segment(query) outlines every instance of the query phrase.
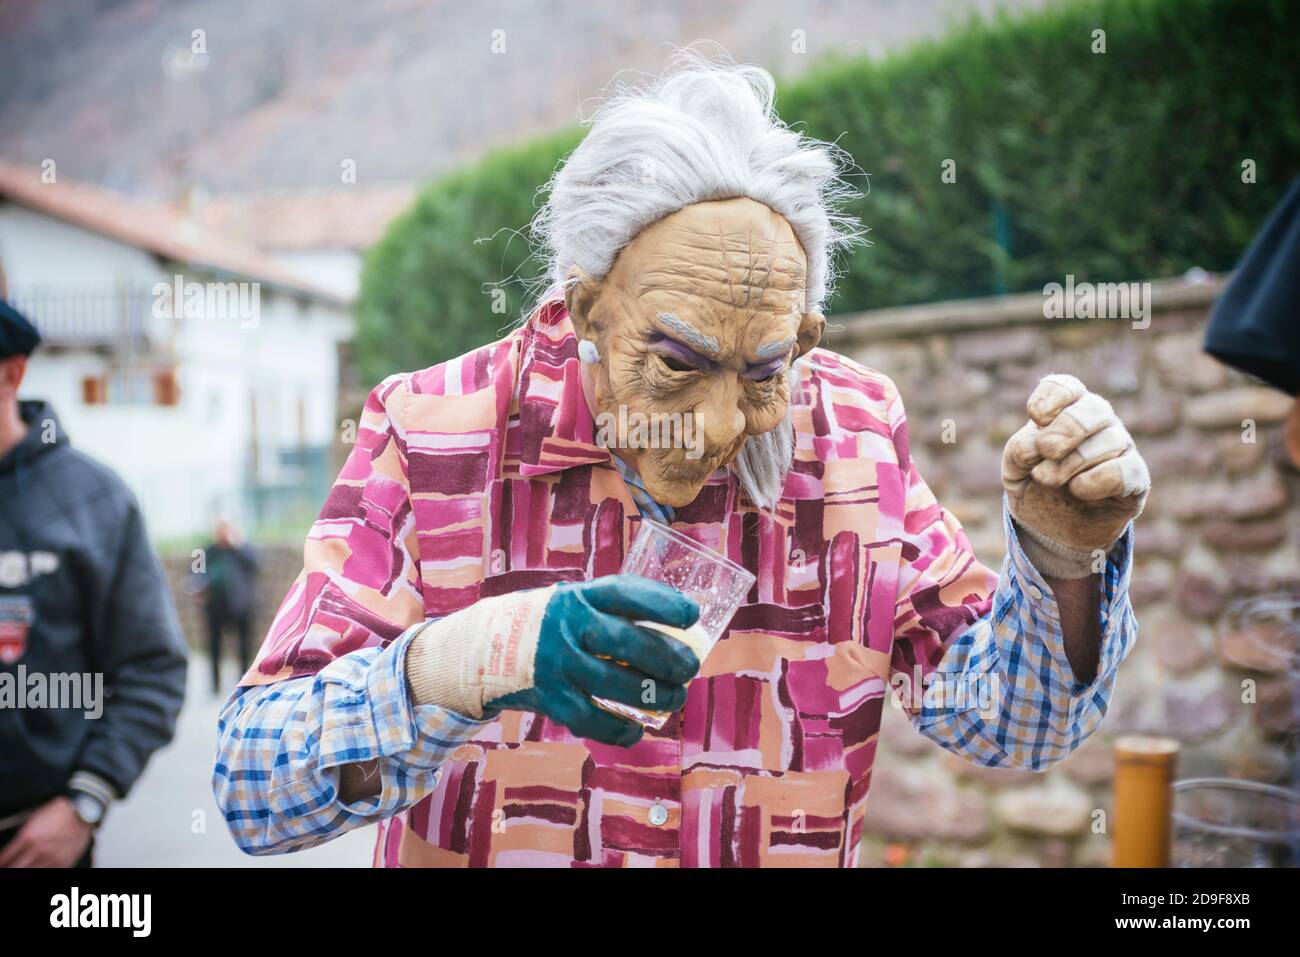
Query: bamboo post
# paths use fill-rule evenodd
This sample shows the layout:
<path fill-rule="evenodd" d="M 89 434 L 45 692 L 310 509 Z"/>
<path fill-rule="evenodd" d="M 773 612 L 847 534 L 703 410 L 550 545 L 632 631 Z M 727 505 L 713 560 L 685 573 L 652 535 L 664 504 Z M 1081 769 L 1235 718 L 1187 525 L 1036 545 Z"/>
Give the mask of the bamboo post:
<path fill-rule="evenodd" d="M 1115 764 L 1112 848 L 1112 867 L 1169 867 L 1171 858 L 1172 828 L 1172 782 L 1179 745 L 1174 739 L 1126 735 L 1114 742 Z"/>

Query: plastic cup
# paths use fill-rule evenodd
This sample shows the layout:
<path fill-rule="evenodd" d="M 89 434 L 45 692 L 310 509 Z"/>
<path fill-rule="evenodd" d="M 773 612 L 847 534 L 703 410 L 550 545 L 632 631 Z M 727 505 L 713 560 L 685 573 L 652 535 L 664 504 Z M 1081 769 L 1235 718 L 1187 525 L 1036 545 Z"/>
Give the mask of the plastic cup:
<path fill-rule="evenodd" d="M 622 573 L 638 575 L 666 584 L 693 599 L 700 607 L 700 618 L 689 629 L 680 629 L 647 620 L 636 621 L 638 625 L 658 631 L 689 646 L 702 664 L 724 632 L 757 579 L 749 571 L 668 526 L 644 519 L 621 568 Z M 671 713 L 638 708 L 594 696 L 597 704 L 609 711 L 630 718 L 647 727 L 661 729 Z M 647 689 L 648 696 L 653 694 L 653 687 Z"/>

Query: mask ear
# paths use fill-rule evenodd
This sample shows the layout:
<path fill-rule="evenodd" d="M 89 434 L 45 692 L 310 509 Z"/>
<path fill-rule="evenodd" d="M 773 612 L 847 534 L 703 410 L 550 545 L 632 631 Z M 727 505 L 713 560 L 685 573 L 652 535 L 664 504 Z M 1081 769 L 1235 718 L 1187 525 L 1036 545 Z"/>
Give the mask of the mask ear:
<path fill-rule="evenodd" d="M 805 355 L 818 345 L 822 336 L 825 325 L 825 318 L 821 313 L 810 312 L 803 315 L 797 335 L 797 356 Z"/>
<path fill-rule="evenodd" d="M 579 339 L 594 339 L 596 334 L 591 315 L 592 309 L 599 296 L 600 282 L 575 265 L 569 272 L 565 292 L 566 308 Z"/>

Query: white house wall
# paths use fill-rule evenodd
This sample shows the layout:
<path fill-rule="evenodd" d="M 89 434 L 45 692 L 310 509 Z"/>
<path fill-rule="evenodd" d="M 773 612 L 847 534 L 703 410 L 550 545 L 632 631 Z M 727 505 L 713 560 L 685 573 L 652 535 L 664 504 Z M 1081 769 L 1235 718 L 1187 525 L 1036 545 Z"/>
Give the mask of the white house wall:
<path fill-rule="evenodd" d="M 161 275 L 155 256 L 147 252 L 11 203 L 0 202 L 0 260 L 3 264 L 11 287 L 50 283 L 105 283 L 114 281 L 152 283 Z"/>
<path fill-rule="evenodd" d="M 139 496 L 152 537 L 170 539 L 205 532 L 221 514 L 248 521 L 240 512 L 253 442 L 252 401 L 256 394 L 261 481 L 275 481 L 279 449 L 330 445 L 336 435 L 335 408 L 339 377 L 337 344 L 352 337 L 353 321 L 343 307 L 260 287 L 260 312 L 255 325 L 235 319 L 178 319 L 173 337 L 180 401 L 176 407 L 142 404 L 87 405 L 82 400 L 81 379 L 105 372 L 106 358 L 89 349 L 46 349 L 35 352 L 20 396 L 50 400 L 74 445 L 113 468 Z M 172 281 L 173 272 L 145 252 L 11 205 L 0 206 L 0 252 L 13 296 L 38 283 L 121 281 L 149 285 Z M 207 281 L 210 275 L 184 271 L 184 280 Z M 299 435 L 298 398 L 303 402 L 303 435 Z"/>
<path fill-rule="evenodd" d="M 318 287 L 328 289 L 338 295 L 350 299 L 356 296 L 359 290 L 362 257 L 360 253 L 351 249 L 328 248 L 304 250 L 277 251 L 272 254 L 274 261 L 283 268 Z"/>

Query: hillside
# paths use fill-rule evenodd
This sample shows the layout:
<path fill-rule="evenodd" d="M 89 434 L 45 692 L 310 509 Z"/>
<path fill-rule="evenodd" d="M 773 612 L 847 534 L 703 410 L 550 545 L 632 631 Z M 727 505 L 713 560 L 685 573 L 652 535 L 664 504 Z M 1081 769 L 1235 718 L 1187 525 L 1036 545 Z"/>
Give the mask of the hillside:
<path fill-rule="evenodd" d="M 995 8 L 994 0 L 879 0 L 800 0 L 770 4 L 689 0 L 629 0 L 620 3 L 432 0 L 369 0 L 365 3 L 128 0 L 8 0 L 0 6 L 0 60 L 6 67 L 0 98 L 0 158 L 33 163 L 53 157 L 68 175 L 136 194 L 169 197 L 188 182 L 214 192 L 336 186 L 344 160 L 355 160 L 358 183 L 423 181 L 491 147 L 570 123 L 619 69 L 655 69 L 670 45 L 706 38 L 721 42 L 736 58 L 757 61 L 782 75 L 795 75 L 815 58 L 832 51 L 879 54 L 941 30 L 952 19 Z M 190 57 L 192 31 L 203 30 L 207 56 Z M 791 52 L 794 30 L 804 30 L 806 54 Z M 491 50 L 495 30 L 504 31 L 505 53 Z M 1039 7 L 1044 0 L 1013 0 L 1002 7 Z"/>

